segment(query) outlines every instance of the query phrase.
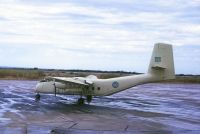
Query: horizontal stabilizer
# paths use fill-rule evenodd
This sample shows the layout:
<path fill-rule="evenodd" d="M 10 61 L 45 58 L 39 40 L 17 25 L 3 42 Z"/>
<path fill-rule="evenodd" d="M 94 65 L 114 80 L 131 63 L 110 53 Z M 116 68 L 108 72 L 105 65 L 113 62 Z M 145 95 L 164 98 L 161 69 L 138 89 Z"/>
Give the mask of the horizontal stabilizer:
<path fill-rule="evenodd" d="M 165 69 L 167 68 L 162 66 L 156 65 L 151 67 L 154 69 Z"/>

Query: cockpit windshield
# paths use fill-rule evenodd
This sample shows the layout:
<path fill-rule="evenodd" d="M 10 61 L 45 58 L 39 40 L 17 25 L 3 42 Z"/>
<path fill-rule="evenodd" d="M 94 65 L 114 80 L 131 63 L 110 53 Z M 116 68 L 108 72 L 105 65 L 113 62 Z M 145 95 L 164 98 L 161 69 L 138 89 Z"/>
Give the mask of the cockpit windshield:
<path fill-rule="evenodd" d="M 48 82 L 48 80 L 46 79 L 44 79 L 39 82 Z"/>
<path fill-rule="evenodd" d="M 41 80 L 39 81 L 41 82 L 49 82 L 54 80 L 51 79 L 45 78 Z"/>

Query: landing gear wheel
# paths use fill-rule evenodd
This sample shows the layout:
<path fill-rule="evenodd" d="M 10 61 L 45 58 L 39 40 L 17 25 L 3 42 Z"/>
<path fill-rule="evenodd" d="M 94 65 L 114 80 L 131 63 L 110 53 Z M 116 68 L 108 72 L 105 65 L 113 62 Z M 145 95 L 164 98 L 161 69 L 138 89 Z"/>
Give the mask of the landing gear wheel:
<path fill-rule="evenodd" d="M 86 98 L 88 105 L 92 100 L 92 95 L 87 95 Z"/>
<path fill-rule="evenodd" d="M 79 105 L 83 105 L 85 100 L 83 99 L 85 98 L 79 98 L 77 104 Z"/>
<path fill-rule="evenodd" d="M 38 92 L 35 96 L 35 100 L 38 101 L 40 100 L 40 94 Z"/>

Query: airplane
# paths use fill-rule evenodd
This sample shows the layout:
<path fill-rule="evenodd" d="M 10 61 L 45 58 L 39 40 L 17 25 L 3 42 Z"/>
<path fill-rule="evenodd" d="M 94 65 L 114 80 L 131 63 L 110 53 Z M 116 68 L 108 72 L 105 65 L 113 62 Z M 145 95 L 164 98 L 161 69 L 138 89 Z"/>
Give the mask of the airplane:
<path fill-rule="evenodd" d="M 35 97 L 36 97 L 37 100 L 40 100 L 40 93 L 51 94 L 55 94 L 74 95 L 80 95 L 80 97 L 77 102 L 79 104 L 84 104 L 85 100 L 83 97 L 84 95 L 86 99 L 89 104 L 91 102 L 93 97 L 96 96 L 108 96 L 125 90 L 138 85 L 160 81 L 172 79 L 175 79 L 175 74 L 173 54 L 173 50 L 172 45 L 163 43 L 156 43 L 154 46 L 149 66 L 147 73 L 138 75 L 135 75 L 120 77 L 105 79 L 99 79 L 95 76 L 94 75 L 90 75 L 86 77 L 52 77 L 50 76 L 39 82 L 36 86 L 35 92 L 37 93 Z"/>

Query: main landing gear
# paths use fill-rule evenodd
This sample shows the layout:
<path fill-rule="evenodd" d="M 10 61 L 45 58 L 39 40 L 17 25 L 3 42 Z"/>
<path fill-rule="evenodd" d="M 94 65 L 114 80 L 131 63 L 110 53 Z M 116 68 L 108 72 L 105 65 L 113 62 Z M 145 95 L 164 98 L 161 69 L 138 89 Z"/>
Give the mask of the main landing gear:
<path fill-rule="evenodd" d="M 81 98 L 78 99 L 77 103 L 78 105 L 82 105 L 85 104 L 85 100 L 86 99 L 82 98 L 82 95 Z M 87 95 L 86 98 L 87 103 L 89 104 L 92 100 L 92 95 Z"/>
<path fill-rule="evenodd" d="M 87 95 L 86 98 L 88 105 L 92 100 L 92 95 Z"/>
<path fill-rule="evenodd" d="M 85 101 L 84 98 L 83 99 L 82 97 L 78 99 L 77 104 L 79 105 L 83 105 Z"/>
<path fill-rule="evenodd" d="M 40 101 L 40 94 L 38 92 L 35 96 L 35 101 Z"/>

